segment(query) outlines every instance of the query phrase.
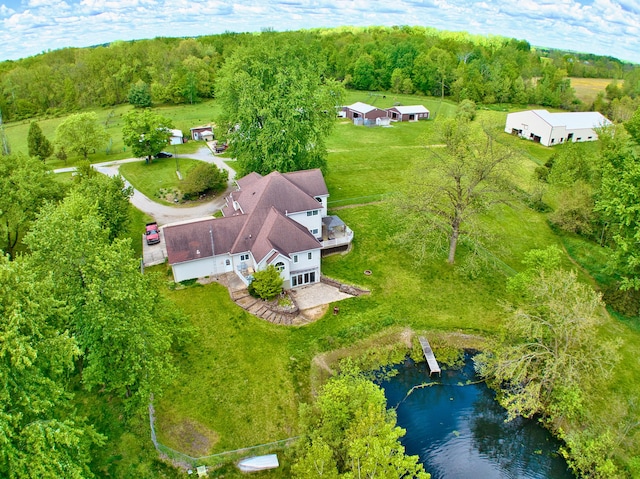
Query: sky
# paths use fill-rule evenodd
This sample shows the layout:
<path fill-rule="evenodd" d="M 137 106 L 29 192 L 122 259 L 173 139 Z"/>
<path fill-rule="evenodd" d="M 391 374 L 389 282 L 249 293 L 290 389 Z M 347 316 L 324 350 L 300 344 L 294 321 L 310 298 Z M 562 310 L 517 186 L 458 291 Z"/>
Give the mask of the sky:
<path fill-rule="evenodd" d="M 479 0 L 242 0 L 233 2 L 217 0 L 174 0 L 170 2 L 151 0 L 0 0 L 0 60 L 17 59 L 65 47 L 85 47 L 114 41 L 153 38 L 159 36 L 192 37 L 226 32 L 256 32 L 269 28 L 279 31 L 321 27 L 391 25 L 417 25 L 452 31 L 497 35 L 527 40 L 534 46 L 550 47 L 611 56 L 640 64 L 640 0 L 521 0 L 515 1 Z"/>

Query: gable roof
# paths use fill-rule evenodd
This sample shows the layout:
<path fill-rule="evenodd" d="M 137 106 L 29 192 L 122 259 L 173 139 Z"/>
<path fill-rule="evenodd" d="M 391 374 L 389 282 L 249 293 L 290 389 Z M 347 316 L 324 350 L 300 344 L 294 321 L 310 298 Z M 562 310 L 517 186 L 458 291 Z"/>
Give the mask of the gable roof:
<path fill-rule="evenodd" d="M 547 123 L 553 127 L 565 127 L 569 130 L 574 129 L 584 129 L 595 128 L 611 124 L 611 122 L 599 112 L 567 112 L 551 113 L 547 110 L 541 109 L 539 110 L 530 110 L 535 114 L 541 118 Z"/>
<path fill-rule="evenodd" d="M 266 211 L 259 212 L 258 210 L 265 210 L 272 206 L 284 214 L 319 209 L 318 203 L 313 196 L 329 194 L 320 170 L 305 170 L 307 171 L 283 174 L 275 171 L 264 177 L 254 173 L 237 181 L 241 190 L 231 193 L 232 199 L 239 203 L 244 214 L 252 214 L 256 212 L 262 216 L 266 215 Z M 225 216 L 231 211 L 227 208 L 222 210 Z"/>
<path fill-rule="evenodd" d="M 194 260 L 212 256 L 216 254 L 230 252 L 244 223 L 243 218 L 239 217 L 230 217 L 228 218 L 205 218 L 201 220 L 187 223 L 168 225 L 163 228 L 168 257 L 171 264 Z"/>
<path fill-rule="evenodd" d="M 395 110 L 402 114 L 410 114 L 429 113 L 428 109 L 422 105 L 413 105 L 409 106 L 395 106 L 387 110 Z"/>
<path fill-rule="evenodd" d="M 287 213 L 321 209 L 315 196 L 329 195 L 321 171 L 316 169 L 284 174 L 273 172 L 264 177 L 254 172 L 238 180 L 239 190 L 231 194 L 231 202 L 223 209 L 224 217 L 215 219 L 207 218 L 199 221 L 165 226 L 164 233 L 169 263 L 172 264 L 204 258 L 226 253 L 235 254 L 251 251 L 255 260 L 259 262 L 274 251 L 290 258 L 294 253 L 321 248 L 320 242 L 302 225 L 287 216 Z M 239 202 L 243 211 L 234 211 L 233 201 Z"/>
<path fill-rule="evenodd" d="M 270 252 L 274 250 L 286 256 L 291 257 L 294 253 L 304 251 L 320 248 L 322 246 L 315 237 L 313 237 L 305 227 L 271 207 L 250 248 L 255 260 L 258 262 L 262 261 Z M 242 244 L 242 240 L 238 238 L 238 243 Z"/>
<path fill-rule="evenodd" d="M 365 114 L 374 110 L 378 109 L 377 107 L 361 102 L 357 102 L 349 106 L 345 107 L 360 113 Z"/>

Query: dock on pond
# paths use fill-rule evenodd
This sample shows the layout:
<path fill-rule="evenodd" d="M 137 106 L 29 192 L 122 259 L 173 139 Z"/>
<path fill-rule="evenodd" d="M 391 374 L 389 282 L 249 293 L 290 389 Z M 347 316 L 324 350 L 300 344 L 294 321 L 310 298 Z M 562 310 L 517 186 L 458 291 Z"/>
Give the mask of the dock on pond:
<path fill-rule="evenodd" d="M 437 362 L 434 354 L 430 345 L 428 341 L 425 337 L 421 336 L 420 335 L 419 340 L 421 345 L 430 371 L 430 376 L 436 373 L 441 376 L 441 370 Z"/>

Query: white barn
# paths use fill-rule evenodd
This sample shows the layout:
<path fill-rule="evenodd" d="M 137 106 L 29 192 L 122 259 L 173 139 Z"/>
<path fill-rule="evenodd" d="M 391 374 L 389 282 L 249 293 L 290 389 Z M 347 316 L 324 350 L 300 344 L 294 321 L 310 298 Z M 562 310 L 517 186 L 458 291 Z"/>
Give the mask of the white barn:
<path fill-rule="evenodd" d="M 596 128 L 613 124 L 608 119 L 598 112 L 569 112 L 551 113 L 543 109 L 508 113 L 505 128 L 505 132 L 522 137 L 547 146 L 552 146 L 570 141 L 574 142 L 593 141 L 598 139 Z"/>

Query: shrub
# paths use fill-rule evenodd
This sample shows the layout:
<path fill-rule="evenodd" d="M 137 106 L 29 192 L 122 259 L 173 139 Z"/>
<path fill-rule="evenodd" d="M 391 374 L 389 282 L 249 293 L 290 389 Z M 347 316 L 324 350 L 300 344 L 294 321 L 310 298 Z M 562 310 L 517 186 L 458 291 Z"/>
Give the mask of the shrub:
<path fill-rule="evenodd" d="M 197 197 L 202 194 L 210 192 L 216 193 L 226 188 L 228 177 L 228 171 L 220 169 L 213 165 L 206 163 L 201 163 L 192 170 L 184 181 L 182 187 L 183 194 L 186 199 L 192 199 Z"/>
<path fill-rule="evenodd" d="M 266 300 L 271 300 L 277 296 L 282 290 L 283 280 L 278 270 L 273 265 L 269 265 L 265 270 L 258 271 L 254 273 L 254 278 L 249 286 L 248 290 L 251 295 Z"/>

